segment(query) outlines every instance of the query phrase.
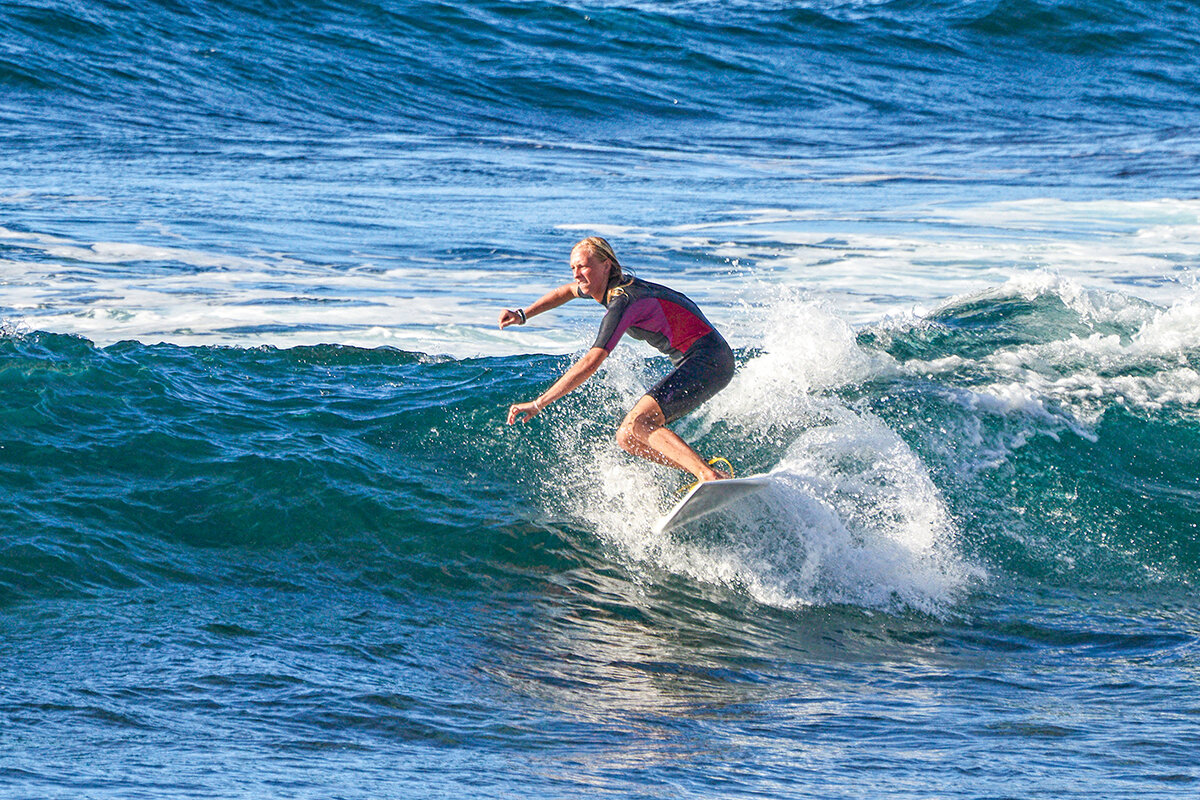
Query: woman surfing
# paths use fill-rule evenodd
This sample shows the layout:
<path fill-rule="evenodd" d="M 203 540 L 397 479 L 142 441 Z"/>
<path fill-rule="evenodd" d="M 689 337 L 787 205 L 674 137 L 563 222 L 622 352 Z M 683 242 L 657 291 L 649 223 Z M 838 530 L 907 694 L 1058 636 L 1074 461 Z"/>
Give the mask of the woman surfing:
<path fill-rule="evenodd" d="M 667 426 L 698 407 L 730 383 L 736 365 L 731 348 L 690 299 L 674 290 L 625 274 L 610 244 L 602 237 L 589 237 L 577 243 L 571 251 L 570 263 L 574 281 L 550 291 L 526 308 L 502 311 L 499 320 L 500 328 L 525 323 L 530 317 L 558 307 L 572 299 L 589 297 L 607 307 L 596 341 L 586 354 L 535 400 L 510 406 L 507 423 L 530 420 L 553 402 L 572 392 L 593 375 L 627 331 L 632 338 L 644 340 L 670 357 L 675 369 L 647 392 L 628 413 L 616 433 L 616 442 L 631 454 L 693 474 L 700 482 L 732 477 L 707 462 Z"/>

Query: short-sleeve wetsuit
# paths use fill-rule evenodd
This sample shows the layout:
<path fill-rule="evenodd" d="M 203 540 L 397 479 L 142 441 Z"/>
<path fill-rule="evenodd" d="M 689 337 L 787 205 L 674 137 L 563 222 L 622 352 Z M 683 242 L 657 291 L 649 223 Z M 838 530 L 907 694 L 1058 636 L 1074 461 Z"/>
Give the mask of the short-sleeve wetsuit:
<path fill-rule="evenodd" d="M 734 373 L 735 361 L 730 347 L 693 302 L 684 295 L 665 286 L 634 278 L 610 289 L 607 295 L 606 312 L 594 345 L 611 353 L 623 334 L 645 341 L 670 357 L 675 369 L 646 393 L 659 403 L 667 422 L 672 422 L 693 410 L 728 385 Z"/>

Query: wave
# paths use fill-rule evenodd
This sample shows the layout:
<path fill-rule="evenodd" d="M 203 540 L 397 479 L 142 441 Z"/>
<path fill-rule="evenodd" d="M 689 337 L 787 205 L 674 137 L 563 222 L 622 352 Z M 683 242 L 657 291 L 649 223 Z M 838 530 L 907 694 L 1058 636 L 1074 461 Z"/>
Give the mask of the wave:
<path fill-rule="evenodd" d="M 858 2 L 620 3 L 593 5 L 495 0 L 464 5 L 424 1 L 313 3 L 284 10 L 274 2 L 242 2 L 221 4 L 50 5 L 8 3 L 0 11 L 5 46 L 0 57 L 0 84 L 11 90 L 0 111 L 10 123 L 66 122 L 57 139 L 123 131 L 228 136 L 249 129 L 262 138 L 272 132 L 507 135 L 525 131 L 627 142 L 633 130 L 682 145 L 700 126 L 718 137 L 804 141 L 842 135 L 850 123 L 859 143 L 874 130 L 862 117 L 892 122 L 887 140 L 906 129 L 910 140 L 962 134 L 964 108 L 973 120 L 1019 126 L 1063 124 L 1134 130 L 1153 106 L 1157 126 L 1184 129 L 1197 110 L 1197 85 L 1190 61 L 1200 27 L 1194 6 L 1115 0 L 1099 4 L 1071 0 L 1013 4 L 979 0 L 967 3 Z M 1030 70 L 1043 78 L 1029 91 Z"/>
<path fill-rule="evenodd" d="M 967 530 L 991 563 L 1002 563 L 1027 575 L 1101 585 L 1191 581 L 1200 562 L 1200 540 L 1194 527 L 1200 507 L 1200 463 L 1194 456 L 1200 435 L 1200 340 L 1196 323 L 1200 305 L 1194 290 L 1166 309 L 1118 293 L 1088 291 L 1071 282 L 1044 275 L 955 299 L 916 324 L 865 331 L 861 337 L 896 358 L 893 375 L 871 389 L 868 402 L 893 426 L 910 434 Z M 873 393 L 886 391 L 889 403 L 878 402 Z"/>
<path fill-rule="evenodd" d="M 776 486 L 762 501 L 687 538 L 651 536 L 649 525 L 670 499 L 676 478 L 660 467 L 630 461 L 611 444 L 612 427 L 662 365 L 618 350 L 597 379 L 526 427 L 504 426 L 506 404 L 536 393 L 569 363 L 565 356 L 523 356 L 465 359 L 338 346 L 242 349 L 121 343 L 100 349 L 78 337 L 38 333 L 0 336 L 0 487 L 6 496 L 0 594 L 3 599 L 120 590 L 160 581 L 221 582 L 227 560 L 296 559 L 295 589 L 313 580 L 348 581 L 389 593 L 465 591 L 536 570 L 616 562 L 645 577 L 680 575 L 779 607 L 838 604 L 951 613 L 978 587 L 997 580 L 1082 587 L 1192 586 L 1200 558 L 1195 522 L 1200 516 L 1200 354 L 1193 297 L 1166 309 L 1044 278 L 954 298 L 928 317 L 855 330 L 819 306 L 793 297 L 761 307 L 762 347 L 742 352 L 736 382 L 683 425 L 683 434 L 706 452 L 732 454 L 741 472 L 771 472 Z"/>

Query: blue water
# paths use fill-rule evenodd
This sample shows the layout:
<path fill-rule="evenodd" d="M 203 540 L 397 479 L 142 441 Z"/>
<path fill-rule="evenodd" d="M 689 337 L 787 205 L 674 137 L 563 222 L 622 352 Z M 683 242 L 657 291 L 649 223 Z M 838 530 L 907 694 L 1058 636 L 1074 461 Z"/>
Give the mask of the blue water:
<path fill-rule="evenodd" d="M 1200 616 L 1195 603 L 1200 558 L 1200 134 L 1200 9 L 1187 2 L 477 2 L 111 2 L 6 2 L 0 21 L 0 797 L 253 797 L 1188 797 L 1200 783 Z M 569 245 L 591 232 L 608 236 L 624 263 L 695 298 L 735 346 L 740 371 L 729 388 L 678 427 L 702 452 L 731 454 L 739 471 L 772 473 L 772 490 L 677 537 L 650 532 L 681 478 L 627 457 L 611 442 L 614 425 L 667 364 L 636 342 L 624 342 L 590 383 L 524 427 L 503 424 L 507 405 L 537 396 L 592 340 L 600 309 L 580 302 L 501 333 L 496 316 L 567 280 Z"/>

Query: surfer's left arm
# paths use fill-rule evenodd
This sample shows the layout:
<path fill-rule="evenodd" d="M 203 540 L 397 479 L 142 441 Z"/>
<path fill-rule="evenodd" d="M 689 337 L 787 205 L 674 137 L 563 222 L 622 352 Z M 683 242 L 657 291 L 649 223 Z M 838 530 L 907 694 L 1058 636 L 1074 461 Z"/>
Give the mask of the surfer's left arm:
<path fill-rule="evenodd" d="M 531 402 L 515 404 L 510 407 L 507 421 L 510 425 L 519 420 L 525 422 L 533 418 L 550 404 L 573 391 L 589 379 L 608 356 L 608 351 L 601 347 L 593 347 L 561 376 L 554 384 L 535 400 Z"/>

